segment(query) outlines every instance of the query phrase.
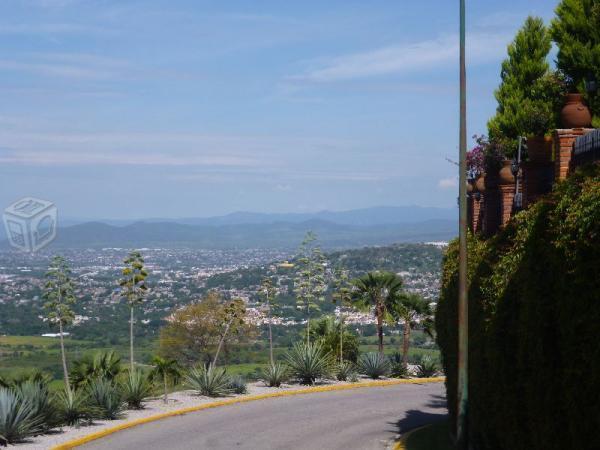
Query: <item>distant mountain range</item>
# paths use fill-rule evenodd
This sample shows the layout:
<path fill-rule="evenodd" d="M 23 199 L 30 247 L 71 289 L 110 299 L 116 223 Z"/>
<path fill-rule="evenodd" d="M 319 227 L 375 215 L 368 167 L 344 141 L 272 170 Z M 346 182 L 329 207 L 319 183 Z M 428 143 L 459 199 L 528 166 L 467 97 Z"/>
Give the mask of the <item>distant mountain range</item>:
<path fill-rule="evenodd" d="M 241 212 L 211 218 L 151 219 L 134 222 L 115 220 L 87 222 L 74 219 L 62 220 L 57 239 L 52 245 L 56 247 L 148 247 L 152 246 L 169 247 L 189 246 L 199 248 L 291 248 L 298 245 L 306 231 L 311 230 L 317 233 L 323 245 L 329 248 L 359 247 L 366 245 L 383 245 L 399 242 L 413 242 L 435 240 L 448 240 L 456 235 L 456 209 L 409 207 L 379 207 L 337 212 L 330 211 L 302 214 L 276 214 Z M 3 229 L 0 240 L 6 239 Z"/>

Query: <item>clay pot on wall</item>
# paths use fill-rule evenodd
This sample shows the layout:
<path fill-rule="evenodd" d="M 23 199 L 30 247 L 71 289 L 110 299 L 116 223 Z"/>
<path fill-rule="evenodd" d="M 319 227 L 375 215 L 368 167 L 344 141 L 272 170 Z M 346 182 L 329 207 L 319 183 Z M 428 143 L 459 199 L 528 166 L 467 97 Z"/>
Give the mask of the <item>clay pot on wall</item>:
<path fill-rule="evenodd" d="M 486 188 L 485 181 L 485 174 L 482 174 L 476 179 L 475 184 L 475 188 L 478 192 L 482 193 L 485 192 Z"/>
<path fill-rule="evenodd" d="M 467 194 L 472 194 L 474 191 L 474 185 L 472 183 L 468 182 L 466 188 Z"/>
<path fill-rule="evenodd" d="M 499 173 L 499 185 L 507 185 L 515 183 L 515 178 L 512 173 L 512 160 L 504 160 L 503 165 Z"/>
<path fill-rule="evenodd" d="M 527 142 L 528 151 L 527 149 L 528 157 L 530 162 L 538 164 L 549 163 L 552 157 L 552 147 L 553 141 L 551 137 L 547 136 L 536 136 L 532 137 L 528 137 Z"/>
<path fill-rule="evenodd" d="M 566 94 L 566 101 L 565 105 L 561 111 L 561 121 L 563 126 L 567 128 L 583 128 L 591 126 L 592 117 L 589 108 L 584 104 L 582 94 Z"/>

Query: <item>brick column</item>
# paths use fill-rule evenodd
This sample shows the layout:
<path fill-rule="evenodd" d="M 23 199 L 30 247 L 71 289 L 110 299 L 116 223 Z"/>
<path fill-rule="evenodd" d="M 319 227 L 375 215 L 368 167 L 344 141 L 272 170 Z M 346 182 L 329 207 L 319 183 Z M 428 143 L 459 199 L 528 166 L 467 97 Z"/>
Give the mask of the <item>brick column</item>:
<path fill-rule="evenodd" d="M 515 184 L 508 184 L 506 185 L 499 185 L 500 197 L 500 228 L 504 228 L 509 221 L 512 215 L 513 208 L 513 204 L 515 192 Z"/>
<path fill-rule="evenodd" d="M 494 189 L 487 189 L 483 195 L 482 204 L 480 205 L 484 208 L 482 219 L 481 228 L 483 233 L 488 236 L 495 234 L 498 230 L 500 223 L 500 191 L 495 187 Z"/>
<path fill-rule="evenodd" d="M 557 129 L 554 133 L 553 151 L 554 173 L 554 177 L 555 181 L 560 181 L 565 179 L 569 174 L 571 170 L 571 162 L 573 147 L 576 138 L 585 134 L 592 129 L 580 128 L 576 128 L 574 129 Z"/>

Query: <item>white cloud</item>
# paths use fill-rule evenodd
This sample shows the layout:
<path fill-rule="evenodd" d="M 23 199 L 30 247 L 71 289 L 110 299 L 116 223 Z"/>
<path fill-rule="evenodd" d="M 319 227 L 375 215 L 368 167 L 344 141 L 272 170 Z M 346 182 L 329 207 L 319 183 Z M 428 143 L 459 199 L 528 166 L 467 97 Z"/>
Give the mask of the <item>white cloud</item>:
<path fill-rule="evenodd" d="M 294 79 L 315 82 L 331 82 L 376 76 L 412 72 L 430 69 L 444 65 L 453 64 L 458 64 L 459 46 L 459 40 L 457 35 L 444 35 L 434 39 L 395 45 L 364 52 L 338 56 L 323 64 L 319 67 L 313 68 L 298 76 L 290 77 Z M 509 34 L 497 34 L 475 33 L 467 36 L 467 53 L 468 63 L 472 65 L 494 61 L 502 57 L 511 38 Z"/>
<path fill-rule="evenodd" d="M 458 181 L 457 177 L 450 177 L 448 178 L 444 178 L 439 180 L 438 183 L 438 187 L 442 189 L 453 189 L 457 187 L 458 185 Z"/>
<path fill-rule="evenodd" d="M 114 31 L 96 26 L 86 25 L 82 25 L 71 23 L 43 23 L 39 24 L 29 23 L 22 23 L 18 24 L 0 24 L 0 34 L 7 35 L 42 35 L 47 34 L 51 35 L 80 34 L 108 35 L 116 33 Z"/>
<path fill-rule="evenodd" d="M 0 59 L 0 69 L 21 72 L 27 72 L 45 76 L 49 76 L 66 78 L 89 79 L 107 79 L 114 78 L 118 76 L 124 77 L 127 70 L 131 70 L 131 66 L 127 61 L 90 54 L 70 53 L 32 53 L 23 55 L 18 59 Z"/>

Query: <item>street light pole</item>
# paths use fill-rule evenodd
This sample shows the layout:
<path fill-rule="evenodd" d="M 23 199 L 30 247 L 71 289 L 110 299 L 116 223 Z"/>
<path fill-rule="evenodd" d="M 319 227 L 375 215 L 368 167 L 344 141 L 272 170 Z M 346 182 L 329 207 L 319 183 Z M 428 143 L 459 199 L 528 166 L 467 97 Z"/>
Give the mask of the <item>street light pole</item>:
<path fill-rule="evenodd" d="M 460 0 L 460 120 L 459 143 L 459 255 L 459 286 L 458 309 L 458 369 L 457 390 L 458 398 L 457 413 L 456 436 L 459 448 L 468 449 L 467 413 L 468 399 L 468 308 L 467 285 L 467 203 L 466 180 L 467 171 L 466 162 L 466 148 L 467 144 L 466 127 L 466 73 L 465 50 L 465 0 Z"/>

